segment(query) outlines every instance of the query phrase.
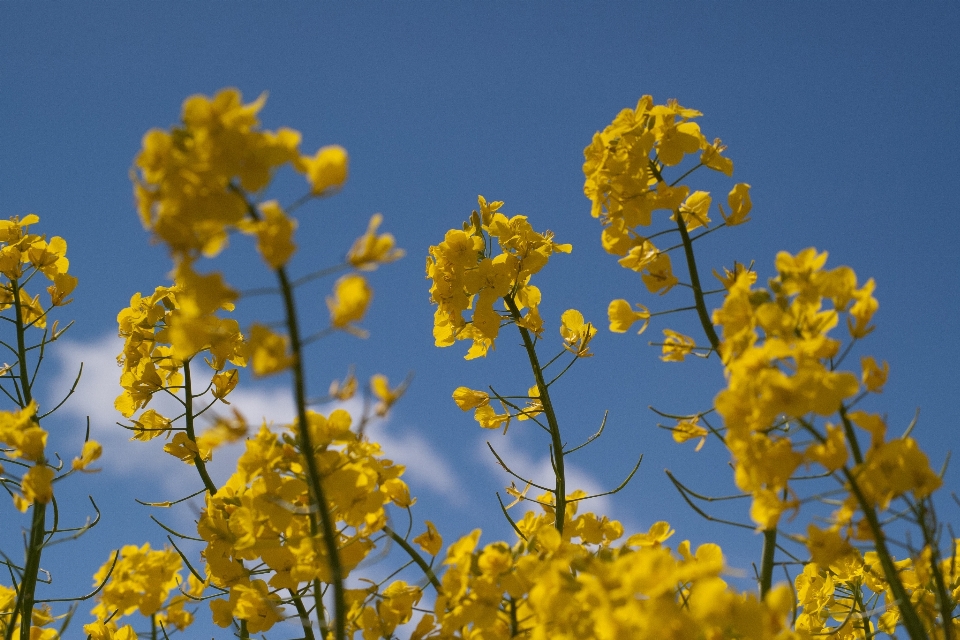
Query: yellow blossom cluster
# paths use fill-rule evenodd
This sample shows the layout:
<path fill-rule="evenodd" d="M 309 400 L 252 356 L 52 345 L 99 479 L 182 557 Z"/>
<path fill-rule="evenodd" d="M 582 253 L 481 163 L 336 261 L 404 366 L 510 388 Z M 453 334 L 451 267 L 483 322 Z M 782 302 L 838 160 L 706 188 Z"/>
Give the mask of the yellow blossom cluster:
<path fill-rule="evenodd" d="M 814 554 L 815 562 L 809 562 L 795 580 L 798 602 L 802 609 L 796 620 L 796 629 L 840 640 L 850 640 L 873 637 L 880 633 L 895 634 L 901 618 L 901 609 L 882 568 L 878 554 L 874 551 L 861 552 L 833 534 L 825 533 L 821 537 L 819 552 Z M 955 611 L 960 602 L 960 568 L 955 560 L 960 540 L 954 540 L 949 554 L 934 565 L 932 547 L 926 546 L 914 557 L 895 562 L 895 567 L 929 638 L 956 637 L 960 632 L 960 620 L 951 618 L 949 636 L 944 628 L 943 611 Z"/>
<path fill-rule="evenodd" d="M 189 364 L 199 353 L 206 353 L 205 363 L 215 372 L 210 382 L 214 399 L 222 402 L 238 383 L 238 370 L 226 368 L 228 363 L 244 367 L 254 342 L 245 343 L 236 320 L 217 317 L 215 311 L 234 308 L 218 275 L 197 276 L 191 272 L 171 287 L 159 287 L 147 298 L 138 293 L 131 298 L 130 306 L 118 313 L 119 334 L 124 338 L 123 351 L 117 359 L 123 370 L 120 381 L 123 391 L 115 402 L 115 408 L 128 418 L 148 405 L 157 392 L 167 392 L 183 397 L 196 395 L 196 391 L 185 374 L 189 372 Z M 133 420 L 134 440 L 149 440 L 162 435 L 169 436 L 173 428 L 171 419 L 152 409 L 147 409 Z M 177 431 L 172 442 L 165 447 L 168 452 L 191 464 L 197 454 L 204 460 L 210 459 L 210 449 L 199 450 L 195 442 L 182 431 Z"/>
<path fill-rule="evenodd" d="M 247 442 L 236 471 L 214 496 L 209 494 L 198 524 L 198 532 L 207 544 L 203 554 L 210 584 L 229 593 L 227 598 L 211 601 L 215 623 L 229 627 L 233 618 L 246 621 L 250 633 L 266 631 L 283 617 L 279 589 L 296 591 L 316 580 L 329 584 L 332 579 L 323 542 L 316 529 L 316 517 L 305 473 L 305 452 L 299 451 L 298 424 L 294 424 L 291 430 L 278 435 L 264 426 Z M 375 546 L 374 537 L 387 523 L 384 507 L 389 503 L 405 509 L 413 504 L 406 484 L 400 478 L 404 468 L 382 457 L 380 446 L 351 431 L 351 416 L 341 409 L 326 416 L 308 411 L 308 427 L 331 516 L 337 524 L 337 540 L 340 561 L 345 574 L 354 569 Z"/>
<path fill-rule="evenodd" d="M 540 290 L 530 283 L 531 276 L 540 271 L 553 253 L 570 253 L 572 245 L 555 243 L 551 232 L 537 233 L 523 215 L 508 218 L 499 210 L 504 203 L 497 201 L 488 203 L 481 195 L 478 199 L 480 212 L 475 211 L 462 230 L 453 229 L 447 232 L 442 243 L 430 247 L 426 270 L 427 278 L 431 280 L 430 294 L 432 302 L 438 305 L 434 319 L 434 335 L 436 346 L 451 346 L 457 340 L 472 340 L 466 359 L 483 357 L 494 345 L 505 316 L 493 306 L 499 300 L 508 298 L 518 311 L 527 310 L 525 314 L 516 320 L 517 324 L 536 334 L 542 332 L 542 320 L 539 314 Z M 473 310 L 469 321 L 463 317 L 468 310 Z M 497 240 L 499 251 L 494 252 L 493 239 Z"/>
<path fill-rule="evenodd" d="M 46 313 L 39 301 L 39 295 L 31 297 L 19 281 L 29 279 L 33 272 L 41 272 L 52 284 L 46 288 L 52 307 L 67 305 L 70 301 L 69 296 L 77 285 L 77 278 L 68 273 L 69 261 L 66 257 L 67 242 L 57 235 L 48 241 L 45 236 L 29 233 L 29 226 L 40 221 L 36 214 L 29 214 L 21 220 L 16 216 L 0 222 L 0 273 L 5 277 L 0 286 L 0 312 L 12 306 L 15 298 L 19 300 L 24 327 L 35 326 L 41 329 L 46 326 Z"/>
<path fill-rule="evenodd" d="M 444 560 L 445 571 L 433 612 L 422 616 L 410 637 L 420 639 L 486 638 L 577 639 L 618 640 L 622 638 L 660 640 L 714 640 L 734 638 L 757 640 L 797 640 L 811 636 L 790 630 L 789 618 L 793 608 L 793 596 L 786 585 L 770 592 L 764 600 L 734 592 L 721 577 L 725 567 L 720 547 L 708 543 L 694 550 L 686 540 L 674 551 L 662 544 L 674 532 L 664 521 L 619 543 L 624 531 L 620 523 L 589 513 L 576 515 L 576 500 L 583 492 L 570 495 L 563 534 L 555 528 L 550 494 L 543 495 L 544 513 L 529 512 L 516 524 L 521 539 L 514 545 L 499 541 L 479 547 L 480 529 L 451 544 Z"/>
<path fill-rule="evenodd" d="M 176 550 L 169 548 L 154 550 L 147 542 L 143 546 L 127 545 L 109 559 L 94 576 L 94 587 L 104 586 L 98 596 L 98 602 L 91 612 L 98 620 L 85 626 L 84 630 L 94 638 L 124 638 L 123 634 L 131 634 L 132 639 L 136 637 L 130 625 L 118 628 L 119 619 L 137 612 L 148 618 L 153 617 L 166 628 L 183 630 L 193 622 L 193 614 L 184 608 L 202 595 L 204 584 L 189 573 L 187 586 L 183 584 L 181 576 L 183 565 L 180 555 Z"/>
<path fill-rule="evenodd" d="M 13 493 L 14 506 L 23 513 L 34 503 L 47 504 L 53 499 L 52 481 L 55 474 L 54 469 L 46 464 L 45 450 L 48 434 L 39 424 L 36 419 L 37 404 L 33 402 L 19 411 L 7 412 L 0 412 L 0 443 L 4 456 L 12 461 L 19 460 L 32 464 L 19 481 L 20 493 Z M 5 468 L 0 464 L 0 473 L 5 478 Z"/>
<path fill-rule="evenodd" d="M 77 279 L 68 273 L 69 261 L 66 257 L 67 243 L 59 235 L 47 240 L 46 236 L 30 233 L 30 226 L 39 222 L 38 215 L 30 214 L 21 219 L 16 216 L 0 221 L 0 311 L 11 314 L 3 317 L 16 327 L 18 348 L 8 347 L 18 358 L 13 365 L 7 364 L 0 369 L 0 378 L 16 378 L 20 409 L 0 412 L 0 450 L 6 458 L 17 466 L 30 466 L 20 479 L 7 475 L 7 470 L 0 464 L 0 477 L 6 487 L 7 479 L 20 490 L 11 492 L 15 508 L 24 513 L 34 503 L 45 505 L 53 499 L 54 468 L 48 466 L 45 451 L 48 433 L 40 426 L 37 416 L 38 408 L 28 388 L 31 383 L 25 376 L 27 363 L 18 361 L 26 356 L 23 337 L 29 328 L 47 330 L 47 314 L 51 309 L 71 303 L 69 296 L 77 285 Z M 31 296 L 25 286 L 37 272 L 52 283 L 46 289 L 49 299 L 49 307 L 41 303 L 39 294 Z M 80 471 L 99 456 L 99 444 L 90 440 L 83 455 L 73 463 Z M 56 339 L 61 333 L 54 323 L 51 339 Z"/>
<path fill-rule="evenodd" d="M 257 235 L 259 249 L 267 263 L 276 268 L 286 262 L 293 250 L 291 238 L 294 224 L 277 204 L 272 202 L 261 205 L 262 216 L 256 221 L 246 220 L 249 208 L 242 192 L 259 193 L 269 184 L 276 169 L 287 164 L 305 175 L 313 193 L 319 195 L 340 187 L 347 177 L 347 155 L 341 147 L 324 147 L 313 157 L 299 154 L 300 133 L 286 127 L 274 132 L 260 130 L 257 116 L 266 101 L 265 93 L 252 103 L 244 104 L 237 89 L 224 89 L 212 98 L 195 94 L 183 104 L 181 125 L 168 131 L 153 129 L 144 136 L 141 151 L 137 157 L 135 189 L 141 221 L 178 256 L 217 255 L 226 244 L 228 232 L 233 229 Z"/>
<path fill-rule="evenodd" d="M 687 232 L 710 224 L 709 212 L 712 202 L 710 192 L 692 191 L 688 186 L 666 182 L 663 169 L 681 164 L 686 156 L 699 154 L 698 164 L 683 176 L 702 166 L 733 176 L 733 161 L 721 155 L 725 148 L 719 139 L 708 143 L 694 119 L 702 115 L 699 111 L 683 107 L 673 100 L 664 105 L 654 105 L 652 97 L 648 95 L 640 99 L 635 109 L 623 109 L 602 132 L 597 132 L 584 151 L 584 193 L 592 202 L 591 215 L 603 222 L 602 245 L 607 252 L 619 256 L 621 266 L 639 273 L 644 284 L 651 293 L 665 294 L 680 282 L 674 274 L 669 254 L 657 248 L 647 233 L 639 230 L 652 224 L 654 210 L 672 211 L 670 218 Z M 646 307 L 638 304 L 635 311 L 625 299 L 612 301 L 608 310 L 611 331 L 623 333 L 640 320 L 642 333 L 650 316 Z M 746 222 L 752 206 L 747 183 L 735 184 L 728 196 L 729 215 L 718 205 L 725 224 L 731 226 Z"/>
<path fill-rule="evenodd" d="M 817 463 L 831 473 L 842 469 L 849 462 L 848 437 L 843 427 L 827 423 L 823 433 L 813 427 L 811 418 L 833 416 L 862 390 L 879 391 L 887 373 L 871 358 L 862 359 L 862 372 L 843 371 L 833 364 L 840 351 L 841 341 L 828 335 L 844 317 L 851 339 L 860 339 L 872 330 L 871 319 L 878 306 L 872 279 L 859 286 L 854 272 L 848 266 L 825 270 L 827 255 L 810 248 L 794 256 L 782 251 L 776 258 L 778 276 L 770 281 L 768 289 L 754 289 L 752 279 L 742 272 L 729 287 L 723 306 L 714 313 L 713 322 L 722 327 L 723 341 L 720 351 L 726 368 L 727 388 L 719 393 L 714 403 L 727 428 L 726 443 L 734 458 L 736 484 L 754 497 L 752 517 L 762 529 L 775 526 L 782 512 L 794 502 L 783 497 L 790 479 L 799 465 Z M 862 462 L 857 462 L 850 472 L 870 505 L 885 509 L 893 498 L 911 492 L 917 499 L 927 496 L 941 484 L 926 458 L 910 437 L 886 441 L 884 420 L 863 410 L 842 413 L 841 418 L 871 434 L 871 444 Z M 815 441 L 802 449 L 790 436 L 790 432 L 775 427 L 795 420 L 807 425 L 801 437 L 814 436 Z M 851 495 L 847 518 L 857 506 L 857 500 Z"/>

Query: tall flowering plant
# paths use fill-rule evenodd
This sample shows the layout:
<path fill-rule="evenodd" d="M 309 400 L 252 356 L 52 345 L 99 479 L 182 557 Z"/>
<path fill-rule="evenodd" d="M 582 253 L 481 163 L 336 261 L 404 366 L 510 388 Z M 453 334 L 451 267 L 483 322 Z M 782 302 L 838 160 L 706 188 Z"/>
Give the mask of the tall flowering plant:
<path fill-rule="evenodd" d="M 259 119 L 265 96 L 246 104 L 236 89 L 186 99 L 178 125 L 146 133 L 133 172 L 138 211 L 145 228 L 170 250 L 172 282 L 134 296 L 117 317 L 122 344 L 118 409 L 133 441 L 163 441 L 162 451 L 196 470 L 197 493 L 152 507 L 168 508 L 197 496 L 202 502 L 194 533 L 173 531 L 165 547 L 131 544 L 107 554 L 89 592 L 73 600 L 95 602 L 82 634 L 93 640 L 130 640 L 188 634 L 201 608 L 232 638 L 291 634 L 311 640 L 546 638 L 795 640 L 809 638 L 960 638 L 955 615 L 960 589 L 956 542 L 945 538 L 933 504 L 943 480 L 909 432 L 891 438 L 885 419 L 865 406 L 882 392 L 890 367 L 865 353 L 851 366 L 852 353 L 870 333 L 878 306 L 873 279 L 861 282 L 850 267 L 827 267 L 827 254 L 814 249 L 776 254 L 774 275 L 762 287 L 750 261 L 715 270 L 712 290 L 701 277 L 696 248 L 716 231 L 750 221 L 750 185 L 736 182 L 715 210 L 713 195 L 687 184 L 704 167 L 732 178 L 733 166 L 722 143 L 701 134 L 698 111 L 646 97 L 622 112 L 585 148 L 584 187 L 603 247 L 638 277 L 638 293 L 610 302 L 606 327 L 618 335 L 677 311 L 695 314 L 703 337 L 663 328 L 661 359 L 677 363 L 692 355 L 717 360 L 727 381 L 710 406 L 673 418 L 668 428 L 677 442 L 719 440 L 733 470 L 732 482 L 751 505 L 739 526 L 763 533 L 756 590 L 742 591 L 728 584 L 725 556 L 717 544 L 668 543 L 676 532 L 665 518 L 637 533 L 586 507 L 595 496 L 569 484 L 565 459 L 603 435 L 606 417 L 594 434 L 573 445 L 554 397 L 594 342 L 611 336 L 575 308 L 544 319 L 537 277 L 554 257 L 573 250 L 524 215 L 508 215 L 504 203 L 479 197 L 477 210 L 428 250 L 426 269 L 438 348 L 468 342 L 466 360 L 495 356 L 501 332 L 518 332 L 530 383 L 519 390 L 454 388 L 451 399 L 484 429 L 539 428 L 554 476 L 547 481 L 509 467 L 491 445 L 490 451 L 511 479 L 501 509 L 515 539 L 482 543 L 480 528 L 445 545 L 440 526 L 425 520 L 414 537 L 414 501 L 400 465 L 366 433 L 369 419 L 387 414 L 405 390 L 378 373 L 370 378 L 368 408 L 356 413 L 317 405 L 347 401 L 360 391 L 353 369 L 320 397 L 308 394 L 306 348 L 335 331 L 365 337 L 361 324 L 373 301 L 368 273 L 403 256 L 376 213 L 339 263 L 295 278 L 289 271 L 297 250 L 295 210 L 339 192 L 348 177 L 348 153 L 336 145 L 303 155 L 296 130 L 262 130 Z M 45 349 L 65 331 L 51 317 L 75 289 L 63 239 L 35 234 L 36 215 L 0 222 L 0 313 L 12 337 L 3 340 L 14 361 L 0 369 L 0 387 L 13 406 L 0 412 L 0 481 L 12 499 L 7 508 L 27 521 L 23 561 L 2 555 L 12 585 L 0 585 L 0 633 L 5 640 L 52 640 L 65 636 L 76 607 L 61 614 L 42 596 L 41 556 L 48 545 L 85 533 L 92 525 L 68 528 L 59 523 L 54 486 L 67 475 L 93 470 L 102 448 L 88 437 L 69 466 L 48 451 L 43 419 L 61 405 L 42 411 L 32 392 Z M 229 402 L 246 369 L 255 377 L 287 374 L 296 412 L 287 425 L 253 424 Z M 250 236 L 276 287 L 242 292 L 202 265 L 224 252 L 235 234 Z M 297 289 L 317 278 L 335 276 L 321 326 L 309 327 Z M 228 480 L 218 485 L 206 467 L 223 444 L 235 441 L 245 445 Z M 305 193 L 287 204 L 265 196 L 279 171 L 302 174 Z M 377 550 L 397 570 L 375 578 L 363 563 Z M 670 474 L 684 501 L 709 518 L 696 500 L 707 499 Z M 278 319 L 250 297 L 276 295 Z M 174 538 L 199 542 L 200 556 L 190 556 Z M 674 308 L 652 309 L 682 292 L 690 296 Z M 634 477 L 639 461 L 619 485 L 597 495 L 617 493 Z M 393 528 L 403 514 L 410 521 L 405 533 Z M 792 579 L 774 585 L 778 565 Z M 47 297 L 31 292 L 45 278 Z M 242 327 L 240 309 L 256 318 Z"/>

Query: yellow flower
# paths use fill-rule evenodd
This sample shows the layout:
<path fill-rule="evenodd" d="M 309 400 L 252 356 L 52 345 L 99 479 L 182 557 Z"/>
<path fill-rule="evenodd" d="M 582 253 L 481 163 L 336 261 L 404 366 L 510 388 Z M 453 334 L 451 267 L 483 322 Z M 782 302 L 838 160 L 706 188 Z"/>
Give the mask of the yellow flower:
<path fill-rule="evenodd" d="M 854 338 L 862 338 L 872 332 L 875 327 L 870 325 L 870 321 L 879 307 L 879 303 L 872 295 L 875 288 L 875 281 L 871 278 L 859 289 L 853 294 L 856 301 L 849 310 L 850 316 L 847 320 L 850 335 Z"/>
<path fill-rule="evenodd" d="M 327 298 L 327 305 L 331 314 L 331 323 L 334 328 L 344 329 L 355 322 L 359 322 L 364 316 L 373 294 L 364 277 L 357 274 L 349 274 L 338 279 L 335 285 L 334 296 Z"/>
<path fill-rule="evenodd" d="M 867 453 L 865 461 L 854 470 L 854 475 L 863 492 L 872 503 L 886 509 L 892 499 L 911 492 L 917 500 L 927 497 L 942 485 L 942 480 L 930 467 L 928 458 L 912 438 L 907 437 L 890 441 L 871 448 Z"/>
<path fill-rule="evenodd" d="M 505 432 L 509 425 L 511 417 L 509 413 L 501 414 L 497 414 L 494 408 L 489 403 L 478 407 L 475 412 L 475 418 L 482 428 L 489 429 L 497 429 L 502 426 Z"/>
<path fill-rule="evenodd" d="M 808 447 L 804 454 L 807 459 L 820 463 L 826 469 L 831 472 L 838 470 L 845 465 L 848 458 L 848 452 L 843 427 L 827 423 L 826 427 L 827 435 L 823 443 L 815 442 Z"/>
<path fill-rule="evenodd" d="M 752 208 L 752 202 L 749 193 L 750 185 L 745 183 L 737 183 L 728 195 L 728 201 L 731 211 L 730 217 L 726 215 L 721 206 L 721 213 L 727 226 L 734 226 L 749 221 L 749 214 Z"/>
<path fill-rule="evenodd" d="M 99 458 L 102 453 L 102 446 L 97 442 L 93 440 L 88 440 L 83 446 L 80 457 L 76 458 L 72 461 L 72 467 L 74 470 L 87 471 L 99 471 L 99 469 L 87 469 L 88 465 Z"/>
<path fill-rule="evenodd" d="M 649 322 L 650 314 L 647 308 L 640 304 L 636 304 L 637 309 L 635 312 L 626 300 L 622 299 L 611 301 L 608 308 L 608 315 L 610 323 L 610 331 L 618 333 L 626 333 L 635 322 L 642 321 L 638 334 L 642 334 L 647 327 Z"/>
<path fill-rule="evenodd" d="M 379 212 L 372 216 L 366 233 L 355 241 L 347 255 L 347 259 L 351 265 L 360 270 L 371 271 L 376 269 L 380 264 L 392 262 L 403 257 L 406 253 L 401 249 L 394 248 L 395 240 L 391 234 L 376 235 L 376 231 L 384 218 Z"/>
<path fill-rule="evenodd" d="M 213 396 L 226 404 L 230 404 L 224 399 L 237 385 L 239 378 L 239 372 L 235 368 L 230 370 L 220 371 L 215 374 L 211 381 L 213 388 Z"/>
<path fill-rule="evenodd" d="M 881 393 L 887 379 L 889 371 L 889 365 L 885 360 L 881 367 L 872 356 L 865 356 L 861 358 L 862 377 L 861 378 L 868 391 L 876 393 Z"/>
<path fill-rule="evenodd" d="M 52 483 L 55 473 L 53 469 L 45 464 L 39 463 L 30 468 L 24 475 L 21 481 L 22 499 L 18 496 L 14 496 L 15 505 L 21 512 L 25 512 L 27 507 L 32 504 L 48 504 L 53 498 L 53 490 Z"/>
<path fill-rule="evenodd" d="M 861 410 L 852 411 L 848 414 L 849 418 L 858 426 L 871 434 L 871 449 L 880 446 L 885 440 L 887 426 L 884 419 L 879 414 L 871 414 Z"/>
<path fill-rule="evenodd" d="M 699 451 L 704 445 L 709 432 L 703 427 L 698 424 L 698 417 L 691 419 L 687 419 L 679 420 L 676 426 L 672 428 L 673 439 L 678 443 L 683 443 L 693 439 L 699 438 L 700 440 L 696 447 L 695 451 Z"/>
<path fill-rule="evenodd" d="M 700 161 L 704 166 L 723 173 L 729 177 L 732 176 L 734 168 L 732 160 L 720 155 L 726 148 L 722 143 L 720 139 L 716 138 L 712 144 L 707 144 L 705 138 L 701 145 L 702 151 Z"/>
<path fill-rule="evenodd" d="M 657 247 L 649 240 L 644 238 L 635 243 L 618 262 L 622 266 L 631 270 L 641 272 L 657 258 L 659 254 Z"/>
<path fill-rule="evenodd" d="M 453 393 L 453 398 L 458 407 L 464 411 L 470 410 L 489 403 L 489 394 L 485 392 L 473 390 L 462 386 L 456 389 Z"/>
<path fill-rule="evenodd" d="M 529 402 L 521 410 L 516 418 L 521 421 L 532 419 L 543 412 L 543 405 L 540 396 L 539 387 L 535 384 L 528 389 Z"/>
<path fill-rule="evenodd" d="M 141 414 L 138 419 L 133 420 L 134 426 L 134 434 L 131 440 L 148 441 L 160 435 L 169 433 L 172 422 L 153 409 L 148 409 Z"/>
<path fill-rule="evenodd" d="M 294 358 L 293 354 L 288 355 L 287 339 L 283 336 L 276 334 L 264 325 L 255 324 L 251 327 L 249 340 L 246 349 L 248 358 L 252 365 L 254 374 L 258 376 L 266 376 L 285 370 L 292 365 Z"/>
<path fill-rule="evenodd" d="M 405 381 L 393 389 L 390 388 L 388 378 L 381 374 L 375 374 L 370 381 L 370 387 L 373 394 L 379 401 L 375 409 L 378 416 L 385 416 L 389 410 L 403 394 L 407 385 Z"/>
<path fill-rule="evenodd" d="M 431 521 L 425 522 L 427 528 L 426 532 L 414 538 L 413 542 L 417 544 L 422 550 L 432 556 L 436 556 L 442 547 L 442 538 Z"/>
<path fill-rule="evenodd" d="M 314 195 L 321 195 L 333 189 L 339 189 L 345 183 L 348 173 L 348 156 L 346 151 L 343 147 L 336 145 L 321 147 L 313 158 L 305 158 L 307 179 L 310 184 Z"/>
<path fill-rule="evenodd" d="M 671 262 L 669 256 L 665 253 L 658 253 L 645 267 L 641 277 L 648 290 L 652 293 L 666 294 L 669 290 L 679 282 L 672 272 Z"/>
<path fill-rule="evenodd" d="M 68 295 L 73 292 L 78 283 L 78 279 L 71 275 L 63 273 L 58 273 L 53 277 L 54 284 L 46 288 L 51 298 L 51 304 L 54 306 L 62 306 L 67 304 L 73 300 L 67 298 Z"/>
<path fill-rule="evenodd" d="M 197 443 L 190 439 L 185 432 L 179 431 L 173 436 L 172 440 L 163 447 L 164 451 L 188 464 L 195 464 L 195 456 L 200 456 L 203 461 L 209 461 L 210 455 L 203 455 Z M 205 452 L 209 454 L 209 449 Z"/>
<path fill-rule="evenodd" d="M 732 272 L 723 266 L 724 275 L 722 277 L 715 269 L 712 274 L 721 282 L 725 289 L 730 290 L 739 275 L 745 272 L 747 285 L 755 284 L 757 276 L 755 272 L 741 263 L 734 261 L 734 268 Z"/>
<path fill-rule="evenodd" d="M 662 347 L 662 353 L 661 360 L 665 361 L 682 362 L 686 356 L 692 353 L 695 347 L 695 343 L 692 338 L 668 329 L 664 329 L 665 341 Z"/>
<path fill-rule="evenodd" d="M 652 547 L 659 547 L 661 543 L 670 538 L 676 532 L 671 527 L 668 522 L 663 521 L 659 521 L 652 524 L 647 532 L 634 534 L 627 539 L 627 546 Z"/>
<path fill-rule="evenodd" d="M 692 230 L 701 226 L 708 227 L 710 220 L 708 216 L 710 206 L 712 202 L 710 194 L 704 191 L 696 191 L 689 195 L 681 206 L 679 210 L 683 217 L 684 222 L 688 230 Z M 673 215 L 670 219 L 675 220 L 677 216 Z"/>
<path fill-rule="evenodd" d="M 591 323 L 585 323 L 582 313 L 574 309 L 569 309 L 562 314 L 560 332 L 564 340 L 564 348 L 580 357 L 589 357 L 593 355 L 589 351 L 589 343 L 596 334 L 597 330 Z"/>
<path fill-rule="evenodd" d="M 333 398 L 343 401 L 348 400 L 355 395 L 357 388 L 357 380 L 351 369 L 343 381 L 335 380 L 331 383 L 329 390 L 329 395 Z"/>
<path fill-rule="evenodd" d="M 257 235 L 257 249 L 270 268 L 276 270 L 286 265 L 290 258 L 296 250 L 296 245 L 292 242 L 293 234 L 297 226 L 296 220 L 288 217 L 277 201 L 271 200 L 258 205 L 263 217 L 258 222 L 246 219 L 237 226 L 245 233 Z"/>
<path fill-rule="evenodd" d="M 834 529 L 822 530 L 815 525 L 810 523 L 807 530 L 808 535 L 805 543 L 811 555 L 811 560 L 819 566 L 825 568 L 834 564 L 845 557 L 851 556 L 860 557 L 855 548 Z"/>

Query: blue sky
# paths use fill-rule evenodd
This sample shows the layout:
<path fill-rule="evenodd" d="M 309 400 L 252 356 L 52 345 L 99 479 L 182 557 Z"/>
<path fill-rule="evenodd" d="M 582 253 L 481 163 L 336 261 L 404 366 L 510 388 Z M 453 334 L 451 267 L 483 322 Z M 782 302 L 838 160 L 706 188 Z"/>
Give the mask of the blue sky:
<path fill-rule="evenodd" d="M 762 279 L 770 276 L 775 252 L 814 246 L 877 282 L 877 330 L 859 349 L 891 363 L 891 382 L 871 407 L 887 414 L 895 434 L 921 409 L 916 435 L 938 466 L 957 442 L 955 399 L 960 393 L 958 208 L 952 192 L 960 175 L 960 52 L 956 43 L 960 14 L 956 3 L 515 3 L 164 3 L 122 4 L 0 3 L 0 216 L 40 214 L 39 232 L 65 237 L 79 289 L 62 316 L 77 323 L 45 363 L 42 397 L 51 405 L 78 360 L 86 361 L 78 395 L 46 424 L 69 458 L 90 414 L 93 436 L 109 444 L 106 470 L 61 488 L 65 512 L 82 519 L 88 492 L 103 507 L 104 522 L 85 539 L 50 552 L 56 589 L 82 589 L 112 547 L 164 538 L 133 498 L 167 500 L 188 489 L 189 470 L 163 460 L 157 444 L 125 443 L 111 407 L 116 381 L 116 315 L 134 293 L 165 284 L 170 262 L 163 248 L 151 245 L 135 214 L 128 172 L 144 131 L 176 123 L 184 97 L 235 85 L 248 100 L 269 91 L 262 117 L 265 127 L 291 126 L 303 132 L 305 151 L 336 142 L 351 152 L 351 179 L 340 195 L 301 209 L 295 274 L 334 264 L 378 211 L 408 257 L 373 274 L 375 296 L 365 341 L 341 335 L 312 347 L 310 388 L 319 394 L 353 362 L 361 380 L 380 371 L 394 380 L 416 375 L 407 395 L 377 432 L 408 468 L 417 519 L 440 521 L 447 540 L 482 526 L 485 541 L 510 536 L 493 495 L 510 481 L 485 452 L 487 439 L 521 469 L 545 471 L 546 442 L 520 424 L 506 435 L 481 431 L 449 398 L 457 385 L 521 392 L 530 384 L 516 341 L 505 340 L 484 362 L 465 362 L 463 346 L 435 349 L 423 262 L 427 249 L 468 216 L 481 193 L 575 246 L 572 255 L 556 257 L 537 280 L 553 346 L 560 312 L 571 307 L 604 326 L 608 302 L 621 296 L 661 310 L 689 303 L 679 293 L 657 300 L 600 248 L 599 231 L 582 191 L 582 152 L 594 133 L 645 93 L 701 110 L 703 132 L 728 144 L 737 180 L 752 184 L 753 222 L 715 235 L 700 247 L 702 271 L 755 259 Z M 759 537 L 704 523 L 683 504 L 662 473 L 668 467 L 704 491 L 731 487 L 726 456 L 715 441 L 699 452 L 674 444 L 647 406 L 683 414 L 705 408 L 723 383 L 717 361 L 665 364 L 648 344 L 665 327 L 684 329 L 690 319 L 669 317 L 641 336 L 599 333 L 594 358 L 579 363 L 561 383 L 561 423 L 572 442 L 594 431 L 608 409 L 607 436 L 572 460 L 581 482 L 600 489 L 616 486 L 642 452 L 645 461 L 630 487 L 598 507 L 636 528 L 665 518 L 694 543 L 719 540 L 733 565 L 745 570 L 759 555 Z M 238 241 L 214 264 L 241 288 L 269 282 L 248 244 Z M 244 408 L 281 418 L 289 408 L 281 379 L 242 383 Z M 303 290 L 303 315 L 321 326 L 330 281 Z M 709 176 L 690 181 L 722 197 L 731 184 Z M 288 202 L 300 194 L 301 183 L 282 178 L 279 193 Z M 20 535 L 3 515 L 7 551 Z M 162 514 L 166 521 L 188 525 L 192 513 Z"/>

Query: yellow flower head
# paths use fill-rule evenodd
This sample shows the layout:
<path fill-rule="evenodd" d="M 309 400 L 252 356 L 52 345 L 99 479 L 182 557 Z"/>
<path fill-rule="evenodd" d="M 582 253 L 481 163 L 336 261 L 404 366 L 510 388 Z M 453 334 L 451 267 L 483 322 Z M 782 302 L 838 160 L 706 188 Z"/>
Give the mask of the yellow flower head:
<path fill-rule="evenodd" d="M 347 255 L 347 259 L 353 267 L 361 270 L 370 271 L 374 270 L 381 264 L 395 261 L 403 257 L 406 253 L 401 249 L 394 248 L 395 240 L 391 233 L 377 235 L 376 232 L 384 217 L 378 213 L 372 216 L 366 233 L 355 241 Z"/>
<path fill-rule="evenodd" d="M 586 323 L 581 313 L 573 308 L 562 313 L 560 332 L 564 340 L 564 348 L 579 357 L 588 357 L 594 355 L 589 352 L 589 343 L 596 334 L 597 330 L 591 323 Z"/>
<path fill-rule="evenodd" d="M 356 274 L 349 274 L 340 278 L 335 285 L 334 295 L 327 298 L 327 303 L 331 316 L 331 325 L 336 328 L 343 329 L 361 320 L 365 314 L 373 294 L 372 290 L 363 276 Z"/>
<path fill-rule="evenodd" d="M 348 171 L 348 156 L 345 148 L 335 145 L 321 147 L 314 157 L 305 159 L 307 178 L 315 195 L 322 195 L 332 190 L 339 189 L 346 182 Z"/>

